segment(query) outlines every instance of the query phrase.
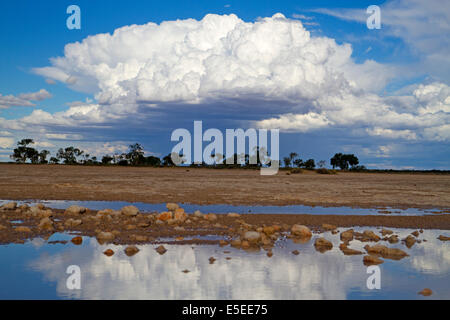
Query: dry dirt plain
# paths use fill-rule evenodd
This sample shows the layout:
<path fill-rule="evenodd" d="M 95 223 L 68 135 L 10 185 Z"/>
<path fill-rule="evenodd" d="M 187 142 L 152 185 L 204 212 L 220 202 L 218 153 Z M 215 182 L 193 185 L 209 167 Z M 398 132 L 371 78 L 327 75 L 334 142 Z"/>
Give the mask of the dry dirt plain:
<path fill-rule="evenodd" d="M 325 175 L 306 171 L 302 173 L 287 175 L 285 170 L 274 176 L 261 176 L 259 170 L 235 169 L 160 168 L 45 165 L 30 165 L 0 164 L 0 199 L 20 200 L 29 199 L 52 200 L 110 200 L 154 203 L 171 202 L 201 204 L 268 205 L 292 205 L 296 204 L 326 206 L 378 207 L 412 207 L 450 209 L 450 174 L 395 173 L 339 173 L 335 175 Z"/>

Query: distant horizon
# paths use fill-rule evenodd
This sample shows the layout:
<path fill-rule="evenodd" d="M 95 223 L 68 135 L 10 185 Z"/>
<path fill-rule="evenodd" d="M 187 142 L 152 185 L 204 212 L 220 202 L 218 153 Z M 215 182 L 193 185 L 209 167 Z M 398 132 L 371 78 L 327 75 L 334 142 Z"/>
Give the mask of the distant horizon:
<path fill-rule="evenodd" d="M 450 163 L 450 64 L 448 53 L 450 28 L 441 22 L 450 20 L 450 5 L 437 0 L 422 2 L 388 0 L 379 5 L 381 16 L 379 29 L 370 29 L 367 10 L 372 1 L 344 1 L 337 4 L 331 1 L 268 1 L 262 4 L 255 1 L 198 1 L 194 3 L 172 0 L 163 4 L 150 1 L 116 2 L 79 0 L 76 4 L 80 9 L 80 29 L 68 29 L 68 3 L 23 0 L 0 3 L 0 36 L 3 46 L 0 59 L 0 161 L 7 162 L 18 140 L 32 136 L 38 149 L 46 149 L 55 154 L 60 147 L 74 145 L 97 157 L 126 151 L 129 145 L 139 140 L 148 155 L 162 157 L 170 153 L 174 144 L 170 140 L 171 132 L 178 128 L 192 129 L 194 120 L 202 120 L 205 128 L 260 128 L 280 130 L 280 156 L 295 152 L 303 159 L 329 160 L 329 153 L 353 153 L 366 168 L 405 170 L 448 170 Z"/>

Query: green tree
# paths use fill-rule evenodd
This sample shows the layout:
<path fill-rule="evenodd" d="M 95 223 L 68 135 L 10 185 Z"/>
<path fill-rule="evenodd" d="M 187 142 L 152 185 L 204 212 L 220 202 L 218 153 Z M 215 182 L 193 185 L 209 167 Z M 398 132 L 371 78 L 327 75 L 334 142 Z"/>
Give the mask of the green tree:
<path fill-rule="evenodd" d="M 352 167 L 359 164 L 359 161 L 357 157 L 353 154 L 348 154 L 336 153 L 330 160 L 330 164 L 332 165 L 333 169 L 337 167 L 338 167 L 342 170 L 348 170 L 350 165 Z"/>
<path fill-rule="evenodd" d="M 307 169 L 314 169 L 315 167 L 315 163 L 314 159 L 308 159 L 308 160 L 304 162 L 303 166 Z"/>
<path fill-rule="evenodd" d="M 38 155 L 39 159 L 39 163 L 42 164 L 46 164 L 48 163 L 47 158 L 47 156 L 51 153 L 47 150 L 42 150 Z"/>
<path fill-rule="evenodd" d="M 129 151 L 127 155 L 126 154 L 126 158 L 130 163 L 132 165 L 138 165 L 143 163 L 144 161 L 144 149 L 142 145 L 138 143 L 136 143 L 129 146 Z"/>
<path fill-rule="evenodd" d="M 57 158 L 63 160 L 64 164 L 77 164 L 77 157 L 81 156 L 84 152 L 81 150 L 72 146 L 71 146 L 64 149 L 60 148 L 57 153 Z"/>
<path fill-rule="evenodd" d="M 29 147 L 30 144 L 34 144 L 34 140 L 32 139 L 22 139 L 21 141 L 17 142 L 17 148 L 13 149 L 13 153 L 10 157 L 16 161 L 18 163 L 25 163 L 28 159 L 33 163 L 37 163 L 37 162 L 39 158 L 39 154 L 37 150 L 31 147 Z"/>
<path fill-rule="evenodd" d="M 102 164 L 107 165 L 111 164 L 111 162 L 112 162 L 114 158 L 112 156 L 106 155 L 104 156 L 103 156 L 101 160 Z"/>
<path fill-rule="evenodd" d="M 59 159 L 55 157 L 51 157 L 50 159 L 50 163 L 53 164 L 58 164 L 60 160 Z"/>

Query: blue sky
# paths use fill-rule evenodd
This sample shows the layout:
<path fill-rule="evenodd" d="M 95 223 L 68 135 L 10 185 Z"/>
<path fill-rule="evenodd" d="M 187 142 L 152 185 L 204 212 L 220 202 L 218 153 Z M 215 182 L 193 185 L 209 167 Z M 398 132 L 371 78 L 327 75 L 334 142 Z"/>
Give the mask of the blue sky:
<path fill-rule="evenodd" d="M 303 158 L 328 159 L 336 152 L 355 152 L 364 164 L 373 168 L 429 168 L 449 169 L 449 60 L 446 55 L 449 42 L 449 6 L 437 1 L 219 1 L 1 1 L 0 6 L 0 107 L 0 161 L 7 161 L 14 142 L 21 138 L 34 137 L 39 147 L 54 151 L 65 145 L 76 145 L 99 154 L 121 152 L 130 142 L 142 142 L 149 153 L 164 155 L 171 151 L 170 132 L 179 126 L 191 129 L 193 120 L 204 120 L 204 127 L 227 128 L 265 126 L 281 129 L 280 151 L 282 155 L 295 150 Z M 229 38 L 226 45 L 238 49 L 231 53 L 223 49 L 220 41 L 213 45 L 223 63 L 237 62 L 238 71 L 223 74 L 223 79 L 235 79 L 235 83 L 225 86 L 212 83 L 217 75 L 213 68 L 202 75 L 201 86 L 213 90 L 205 94 L 202 90 L 188 93 L 164 87 L 153 78 L 145 78 L 151 68 L 159 68 L 162 76 L 178 67 L 185 71 L 191 66 L 177 62 L 170 68 L 164 59 L 172 60 L 172 51 L 180 46 L 176 27 L 154 32 L 143 26 L 150 22 L 159 24 L 176 20 L 195 19 L 197 25 L 192 25 L 209 36 L 215 35 L 202 20 L 208 14 L 216 14 L 209 23 L 236 31 L 243 39 Z M 135 25 L 132 29 L 145 33 L 140 48 L 131 30 L 123 33 L 123 38 L 103 40 L 122 44 L 111 50 L 107 71 L 101 71 L 101 55 L 95 57 L 103 45 L 110 47 L 100 40 L 86 43 L 87 49 L 64 51 L 65 45 L 82 41 L 88 37 L 100 39 L 102 33 L 112 34 L 118 28 Z M 280 79 L 263 79 L 263 84 L 241 78 L 246 74 L 266 76 L 267 72 L 277 73 L 276 61 L 287 54 L 290 59 Z M 252 70 L 242 70 L 246 65 L 243 50 L 249 50 L 242 41 L 245 36 L 262 55 L 267 54 L 267 59 L 251 65 Z M 369 30 L 365 23 L 367 6 L 376 4 L 381 7 L 381 30 Z M 66 7 L 76 3 L 81 9 L 81 30 L 69 30 L 66 26 Z M 299 32 L 309 32 L 305 39 L 290 40 L 280 33 L 292 30 L 276 24 L 281 20 Z M 198 43 L 184 48 L 186 55 L 196 55 L 208 40 L 186 32 L 186 37 L 194 37 Z M 131 79 L 116 67 L 121 64 L 136 69 L 136 62 L 141 70 L 140 75 Z M 301 52 L 287 52 L 289 47 L 306 46 L 316 57 L 303 56 Z M 295 68 L 309 74 L 300 82 L 288 71 Z M 57 73 L 67 75 L 72 72 L 77 83 L 62 82 Z M 284 38 L 281 44 L 264 43 L 265 37 Z M 261 21 L 268 29 L 251 31 L 243 26 L 256 26 Z M 193 81 L 183 77 L 182 84 L 190 88 Z M 158 34 L 166 35 L 167 41 L 151 39 Z M 141 51 L 143 46 L 151 51 L 154 43 L 155 50 L 151 55 Z M 239 20 L 228 21 L 224 16 L 235 14 Z M 56 66 L 51 58 L 60 57 L 61 65 Z M 121 89 L 123 99 L 111 97 Z M 43 90 L 40 95 L 25 95 Z M 324 79 L 312 77 L 324 73 Z M 207 59 L 195 63 L 206 65 Z M 272 17 L 279 12 L 285 17 Z M 162 91 L 166 94 L 162 99 L 158 93 Z M 84 65 L 90 58 L 92 65 Z M 192 94 L 198 102 L 192 103 Z M 50 72 L 43 67 L 53 67 Z M 110 84 L 116 78 L 121 81 Z"/>

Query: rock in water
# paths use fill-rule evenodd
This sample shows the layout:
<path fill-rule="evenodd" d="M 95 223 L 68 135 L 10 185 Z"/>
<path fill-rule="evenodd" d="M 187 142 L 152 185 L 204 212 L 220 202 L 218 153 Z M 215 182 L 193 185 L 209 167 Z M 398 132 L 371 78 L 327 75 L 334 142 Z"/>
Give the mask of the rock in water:
<path fill-rule="evenodd" d="M 163 245 L 161 245 L 155 249 L 160 255 L 164 255 L 162 254 L 166 253 L 167 250 L 166 249 Z"/>
<path fill-rule="evenodd" d="M 444 236 L 445 235 L 440 235 L 437 239 L 441 240 L 442 241 L 449 241 L 450 239 L 450 237 Z"/>
<path fill-rule="evenodd" d="M 353 229 L 350 229 L 345 231 L 340 234 L 340 239 L 343 241 L 349 241 L 353 240 L 354 234 Z"/>
<path fill-rule="evenodd" d="M 103 252 L 106 256 L 110 257 L 110 256 L 114 255 L 114 251 L 110 249 L 108 249 Z"/>
<path fill-rule="evenodd" d="M 363 261 L 364 265 L 368 266 L 371 265 L 376 265 L 380 264 L 385 262 L 384 261 L 375 256 L 369 255 L 367 255 L 363 257 Z"/>
<path fill-rule="evenodd" d="M 314 244 L 316 250 L 322 253 L 328 250 L 331 250 L 333 247 L 332 243 L 324 238 L 317 238 Z"/>
<path fill-rule="evenodd" d="M 432 290 L 428 288 L 426 288 L 424 289 L 417 294 L 420 294 L 424 296 L 428 296 L 432 295 Z"/>
<path fill-rule="evenodd" d="M 71 242 L 76 245 L 81 245 L 82 243 L 82 237 L 78 236 L 73 238 L 72 237 Z"/>
<path fill-rule="evenodd" d="M 375 232 L 369 230 L 365 230 L 363 233 L 363 237 L 362 241 L 374 241 L 376 242 L 380 240 L 380 237 L 374 233 Z"/>
<path fill-rule="evenodd" d="M 132 256 L 139 252 L 139 250 L 136 246 L 132 245 L 133 246 L 128 246 L 125 250 L 126 255 L 131 257 Z"/>
<path fill-rule="evenodd" d="M 312 235 L 312 233 L 309 228 L 303 225 L 298 225 L 296 224 L 292 226 L 291 230 L 291 234 L 298 237 L 305 238 L 310 238 Z"/>
<path fill-rule="evenodd" d="M 123 215 L 132 217 L 138 215 L 139 211 L 137 207 L 133 206 L 129 205 L 131 206 L 126 206 L 121 209 L 121 212 Z"/>
<path fill-rule="evenodd" d="M 409 235 L 404 239 L 405 245 L 409 248 L 411 248 L 416 242 L 416 240 L 414 236 L 410 235 Z"/>

